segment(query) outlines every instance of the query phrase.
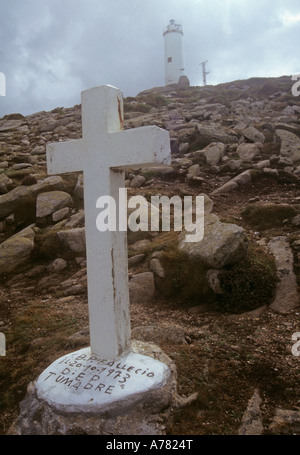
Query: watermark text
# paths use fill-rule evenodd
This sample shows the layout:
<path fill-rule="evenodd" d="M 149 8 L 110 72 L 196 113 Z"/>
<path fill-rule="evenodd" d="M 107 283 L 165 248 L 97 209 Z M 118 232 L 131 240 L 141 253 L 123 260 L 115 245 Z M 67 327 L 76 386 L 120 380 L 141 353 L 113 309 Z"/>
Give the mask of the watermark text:
<path fill-rule="evenodd" d="M 124 231 L 130 230 L 134 232 L 139 231 L 170 231 L 173 225 L 174 231 L 182 231 L 184 228 L 188 233 L 185 237 L 185 242 L 198 242 L 202 240 L 204 235 L 204 196 L 196 196 L 194 202 L 192 196 L 185 196 L 182 198 L 176 195 L 169 198 L 168 196 L 151 196 L 151 200 L 150 205 L 145 197 L 139 195 L 133 196 L 127 201 L 127 188 L 119 188 L 119 202 L 109 195 L 98 197 L 96 204 L 96 208 L 101 210 L 96 219 L 96 224 L 97 228 L 100 232 L 104 232 L 108 230 L 114 232 L 117 230 Z"/>
<path fill-rule="evenodd" d="M 300 80 L 297 79 L 300 79 L 300 74 L 296 75 L 293 75 L 292 78 L 293 81 L 298 81 L 294 83 L 291 90 L 294 97 L 295 96 L 300 96 Z"/>
<path fill-rule="evenodd" d="M 4 73 L 0 72 L 0 96 L 6 96 L 6 77 Z"/>
<path fill-rule="evenodd" d="M 4 334 L 5 333 L 0 332 L 0 356 L 6 356 L 6 338 Z"/>
<path fill-rule="evenodd" d="M 295 345 L 294 343 L 291 350 L 293 355 L 297 357 L 299 357 L 300 355 L 300 332 L 297 332 L 292 335 L 292 341 L 296 341 Z"/>

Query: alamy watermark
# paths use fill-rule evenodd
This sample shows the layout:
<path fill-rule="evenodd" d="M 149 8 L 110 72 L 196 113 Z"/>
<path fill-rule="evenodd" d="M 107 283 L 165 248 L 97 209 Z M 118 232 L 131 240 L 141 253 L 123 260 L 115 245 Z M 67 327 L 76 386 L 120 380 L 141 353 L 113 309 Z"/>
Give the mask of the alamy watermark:
<path fill-rule="evenodd" d="M 5 333 L 0 332 L 0 356 L 6 356 L 6 338 L 4 334 Z"/>
<path fill-rule="evenodd" d="M 186 234 L 185 238 L 186 242 L 198 242 L 202 240 L 204 235 L 204 196 L 196 196 L 194 202 L 192 196 L 184 196 L 183 199 L 177 195 L 171 197 L 165 196 L 151 196 L 150 205 L 144 196 L 133 196 L 127 200 L 127 188 L 120 188 L 118 204 L 112 195 L 102 196 L 97 199 L 96 208 L 102 210 L 98 215 L 96 219 L 96 224 L 97 228 L 100 232 L 109 231 L 126 231 L 128 229 L 134 232 L 139 231 L 170 231 L 172 223 L 174 231 L 181 231 L 184 229 L 191 234 Z M 128 209 L 131 210 L 128 217 Z"/>
<path fill-rule="evenodd" d="M 0 96 L 6 96 L 6 77 L 4 73 L 0 72 Z"/>
<path fill-rule="evenodd" d="M 292 78 L 293 81 L 298 81 L 294 83 L 291 90 L 294 97 L 295 96 L 300 96 L 300 80 L 297 79 L 300 79 L 300 74 L 296 75 L 293 75 Z"/>
<path fill-rule="evenodd" d="M 295 345 L 294 343 L 291 349 L 293 355 L 297 357 L 299 357 L 300 355 L 300 332 L 297 332 L 292 335 L 292 341 L 296 341 Z"/>

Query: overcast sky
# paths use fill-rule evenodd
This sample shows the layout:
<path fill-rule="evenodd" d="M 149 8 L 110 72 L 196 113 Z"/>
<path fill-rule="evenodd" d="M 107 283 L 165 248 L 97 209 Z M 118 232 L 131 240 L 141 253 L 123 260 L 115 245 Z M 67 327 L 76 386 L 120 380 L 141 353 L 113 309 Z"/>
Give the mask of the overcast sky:
<path fill-rule="evenodd" d="M 0 0 L 0 71 L 6 75 L 6 96 L 0 96 L 0 117 L 6 114 L 19 112 L 25 115 L 43 110 L 50 110 L 56 107 L 70 107 L 80 102 L 80 91 L 99 85 L 108 84 L 121 88 L 125 97 L 134 96 L 140 91 L 165 84 L 164 63 L 163 28 L 172 18 L 182 23 L 184 35 L 184 56 L 186 73 L 192 85 L 202 85 L 201 61 L 208 60 L 207 69 L 211 71 L 206 80 L 209 85 L 257 76 L 275 76 L 299 74 L 300 0 Z"/>

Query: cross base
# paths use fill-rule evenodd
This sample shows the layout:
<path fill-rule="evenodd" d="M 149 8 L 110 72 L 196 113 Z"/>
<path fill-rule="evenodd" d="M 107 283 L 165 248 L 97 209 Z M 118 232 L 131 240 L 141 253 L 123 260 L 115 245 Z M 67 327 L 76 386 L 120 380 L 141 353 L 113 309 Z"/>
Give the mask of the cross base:
<path fill-rule="evenodd" d="M 36 389 L 38 398 L 45 400 L 59 412 L 80 412 L 88 414 L 114 414 L 119 411 L 120 407 L 125 410 L 143 399 L 144 394 L 164 386 L 170 374 L 168 367 L 161 362 L 150 357 L 133 352 L 121 357 L 117 360 L 101 359 L 92 354 L 90 348 L 85 348 L 67 355 L 57 360 L 46 369 L 39 377 L 36 383 Z"/>
<path fill-rule="evenodd" d="M 174 408 L 185 406 L 191 402 L 191 398 L 183 399 L 177 395 L 176 368 L 168 356 L 155 345 L 134 340 L 131 344 L 132 349 L 130 353 L 116 360 L 101 359 L 91 354 L 90 348 L 85 348 L 59 358 L 40 375 L 37 380 L 29 385 L 26 397 L 21 404 L 21 412 L 16 422 L 12 427 L 8 434 L 30 435 L 77 434 L 103 435 L 107 434 L 122 435 L 164 435 L 167 419 Z M 196 398 L 192 395 L 192 401 Z"/>

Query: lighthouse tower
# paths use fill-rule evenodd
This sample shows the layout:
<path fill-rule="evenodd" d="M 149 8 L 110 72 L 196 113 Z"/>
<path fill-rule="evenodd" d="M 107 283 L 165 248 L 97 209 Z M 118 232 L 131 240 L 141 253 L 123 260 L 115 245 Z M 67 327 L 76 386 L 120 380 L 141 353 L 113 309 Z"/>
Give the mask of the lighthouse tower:
<path fill-rule="evenodd" d="M 164 43 L 165 55 L 165 81 L 166 85 L 177 84 L 185 86 L 189 86 L 189 80 L 184 74 L 183 44 L 183 33 L 181 24 L 176 22 L 175 20 L 170 20 L 170 22 L 163 30 Z"/>

